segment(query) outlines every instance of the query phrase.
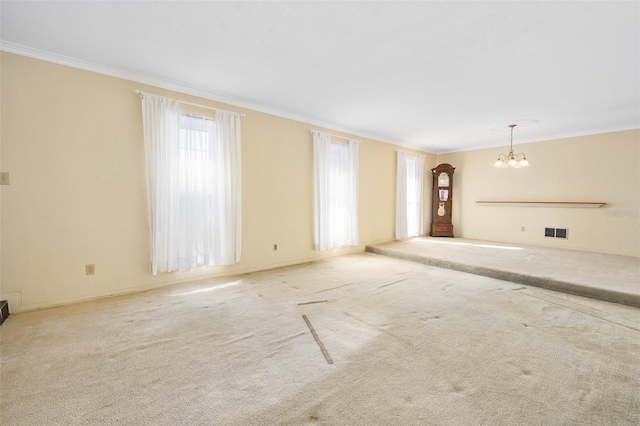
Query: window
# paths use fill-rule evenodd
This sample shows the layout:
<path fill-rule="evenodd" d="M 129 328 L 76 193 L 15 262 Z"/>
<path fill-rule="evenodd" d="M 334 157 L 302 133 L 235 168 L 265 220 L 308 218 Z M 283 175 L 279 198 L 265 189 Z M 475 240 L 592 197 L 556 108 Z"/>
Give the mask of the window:
<path fill-rule="evenodd" d="M 316 250 L 324 251 L 340 247 L 358 245 L 359 241 L 358 216 L 358 151 L 359 141 L 351 140 L 347 143 L 332 141 L 330 135 L 314 131 L 315 214 L 314 218 L 315 226 L 315 244 Z"/>
<path fill-rule="evenodd" d="M 212 119 L 186 115 L 181 114 L 179 162 L 180 190 L 184 192 L 201 193 L 205 192 L 205 183 L 209 174 L 217 167 L 216 162 L 219 161 L 219 148 L 215 133 L 215 123 Z"/>
<path fill-rule="evenodd" d="M 177 101 L 144 92 L 142 102 L 146 160 L 152 272 L 155 276 L 159 272 L 184 271 L 197 266 L 213 266 L 234 264 L 240 260 L 241 244 L 240 115 L 228 111 L 216 110 L 214 118 L 197 117 L 181 114 Z"/>
<path fill-rule="evenodd" d="M 398 150 L 397 167 L 397 189 L 396 212 L 396 239 L 404 239 L 420 235 L 424 233 L 423 216 L 424 206 L 423 208 L 424 200 L 423 194 L 424 188 L 424 157 L 410 155 Z"/>
<path fill-rule="evenodd" d="M 418 192 L 418 184 L 416 176 L 416 168 L 417 158 L 407 158 L 406 163 L 407 185 L 406 189 L 407 217 L 407 231 L 409 236 L 416 236 L 421 233 L 419 225 L 422 220 L 418 207 L 422 202 L 422 198 Z"/>
<path fill-rule="evenodd" d="M 177 270 L 183 271 L 199 265 L 216 264 L 215 260 L 210 259 L 220 248 L 215 230 L 221 227 L 219 213 L 220 189 L 218 185 L 221 177 L 216 174 L 221 168 L 219 142 L 216 137 L 215 122 L 211 119 L 182 115 L 180 121 L 180 131 L 178 157 L 178 180 L 177 237 L 178 261 Z"/>

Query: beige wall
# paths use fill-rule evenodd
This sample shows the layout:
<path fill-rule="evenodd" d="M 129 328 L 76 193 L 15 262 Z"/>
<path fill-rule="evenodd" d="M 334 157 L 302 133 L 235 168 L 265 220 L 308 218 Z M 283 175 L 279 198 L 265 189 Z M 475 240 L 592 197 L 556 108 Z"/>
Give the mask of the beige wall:
<path fill-rule="evenodd" d="M 132 82 L 7 53 L 1 53 L 1 169 L 11 174 L 11 185 L 1 187 L 2 214 L 0 296 L 9 300 L 12 310 L 30 309 L 166 285 L 172 283 L 293 264 L 344 253 L 362 251 L 365 244 L 393 240 L 395 231 L 395 184 L 396 162 L 395 146 L 361 138 L 359 179 L 360 246 L 320 253 L 313 250 L 313 166 L 311 125 L 155 88 Z M 241 262 L 231 267 L 198 268 L 187 273 L 161 274 L 154 278 L 149 272 L 149 246 L 140 99 L 133 92 L 135 88 L 172 96 L 184 100 L 246 113 L 242 121 L 243 213 L 243 249 Z M 84 265 L 96 264 L 96 276 L 85 276 Z M 435 155 L 427 154 L 425 166 L 427 170 L 437 164 Z M 278 252 L 271 250 L 274 243 L 278 244 Z"/>
<path fill-rule="evenodd" d="M 453 220 L 455 236 L 460 237 L 540 245 L 635 256 L 640 256 L 640 129 L 526 144 L 515 144 L 516 151 L 525 153 L 532 166 L 520 169 L 496 169 L 492 167 L 499 153 L 508 150 L 508 143 L 505 147 L 438 155 L 437 163 L 450 163 L 455 167 Z M 605 206 L 598 208 L 523 207 L 477 205 L 477 200 L 562 201 L 606 202 Z M 544 238 L 544 227 L 560 227 L 569 229 L 569 240 Z"/>
<path fill-rule="evenodd" d="M 11 174 L 11 185 L 1 187 L 1 228 L 0 297 L 9 300 L 13 311 L 29 309 L 156 287 L 178 282 L 289 265 L 340 254 L 361 251 L 365 244 L 393 240 L 395 231 L 395 200 L 396 146 L 360 138 L 360 246 L 323 253 L 313 251 L 313 165 L 311 125 L 102 75 L 2 52 L 1 57 L 1 170 Z M 440 163 L 450 162 L 456 169 L 454 180 L 454 229 L 456 236 L 640 256 L 640 232 L 638 212 L 640 208 L 640 131 L 636 130 L 519 145 L 533 165 L 525 170 L 497 170 L 491 166 L 504 147 L 440 155 L 426 154 L 425 206 L 427 231 L 430 221 L 430 169 Z M 243 261 L 231 267 L 198 268 L 187 273 L 162 274 L 153 278 L 149 272 L 149 251 L 140 100 L 132 91 L 137 88 L 190 101 L 242 112 L 243 176 Z M 603 208 L 504 207 L 476 205 L 477 200 L 606 201 Z M 544 239 L 544 226 L 570 228 L 568 241 Z M 96 276 L 85 276 L 84 264 L 96 264 Z M 280 250 L 271 250 L 275 242 Z"/>

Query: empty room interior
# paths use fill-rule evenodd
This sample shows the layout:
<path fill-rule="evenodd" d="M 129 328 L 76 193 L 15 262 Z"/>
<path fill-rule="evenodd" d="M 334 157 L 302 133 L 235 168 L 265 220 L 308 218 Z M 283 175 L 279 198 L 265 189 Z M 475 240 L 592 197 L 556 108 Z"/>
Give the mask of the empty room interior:
<path fill-rule="evenodd" d="M 582 2 L 86 2 L 1 0 L 0 5 L 0 301 L 0 423 L 4 425 L 140 424 L 301 425 L 640 425 L 640 2 Z"/>

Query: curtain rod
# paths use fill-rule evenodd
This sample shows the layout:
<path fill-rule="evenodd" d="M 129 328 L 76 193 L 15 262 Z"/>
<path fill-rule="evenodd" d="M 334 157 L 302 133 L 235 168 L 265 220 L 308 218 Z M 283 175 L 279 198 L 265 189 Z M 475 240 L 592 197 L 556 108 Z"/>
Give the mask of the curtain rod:
<path fill-rule="evenodd" d="M 398 152 L 403 153 L 407 155 L 413 156 L 421 158 L 426 158 L 426 156 L 424 155 L 411 153 L 398 149 L 396 149 L 395 152 Z"/>
<path fill-rule="evenodd" d="M 310 134 L 319 133 L 324 133 L 329 135 L 329 136 L 343 139 L 350 140 L 355 140 L 359 142 L 361 141 L 347 137 L 333 134 L 325 132 L 322 132 L 318 130 L 311 129 L 310 132 Z"/>
<path fill-rule="evenodd" d="M 228 111 L 226 110 L 220 109 L 200 104 L 188 102 L 186 101 L 174 100 L 180 104 L 188 105 L 206 109 L 216 111 Z M 138 89 L 135 89 L 134 92 L 142 97 L 143 93 L 143 92 Z M 246 115 L 247 114 L 239 113 L 240 117 L 245 117 Z"/>

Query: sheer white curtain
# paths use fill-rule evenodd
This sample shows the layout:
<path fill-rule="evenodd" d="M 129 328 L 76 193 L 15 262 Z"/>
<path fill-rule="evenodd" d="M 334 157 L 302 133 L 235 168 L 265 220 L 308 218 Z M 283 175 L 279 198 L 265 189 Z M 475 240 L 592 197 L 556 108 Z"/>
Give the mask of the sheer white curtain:
<path fill-rule="evenodd" d="M 407 209 L 407 175 L 406 168 L 407 158 L 404 152 L 400 151 L 397 151 L 397 180 L 396 203 L 396 239 L 404 239 L 408 238 Z"/>
<path fill-rule="evenodd" d="M 241 257 L 242 237 L 242 202 L 241 167 L 241 115 L 230 111 L 217 110 L 215 118 L 218 140 L 221 147 L 221 163 L 223 168 L 221 180 L 224 191 L 222 197 L 224 201 L 222 209 L 224 213 L 224 221 L 220 229 L 223 234 L 222 264 L 225 265 L 239 262 Z"/>
<path fill-rule="evenodd" d="M 196 266 L 215 266 L 236 263 L 240 260 L 241 244 L 240 119 L 238 114 L 217 110 L 215 120 L 182 115 L 177 101 L 145 92 L 142 97 L 143 125 L 144 130 L 152 270 L 153 276 L 160 272 L 185 271 Z"/>
<path fill-rule="evenodd" d="M 402 151 L 397 151 L 397 188 L 396 211 L 396 239 L 405 239 L 420 235 L 424 233 L 424 160 L 425 156 L 416 156 L 407 154 Z"/>
<path fill-rule="evenodd" d="M 345 246 L 359 245 L 358 208 L 358 167 L 359 141 L 350 139 L 348 144 L 332 142 L 329 134 L 314 131 L 314 174 L 315 192 L 314 237 L 316 250 L 323 251 Z"/>

